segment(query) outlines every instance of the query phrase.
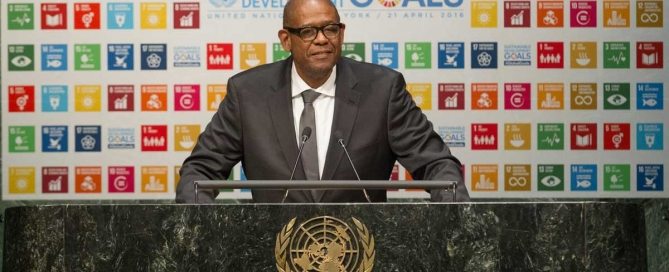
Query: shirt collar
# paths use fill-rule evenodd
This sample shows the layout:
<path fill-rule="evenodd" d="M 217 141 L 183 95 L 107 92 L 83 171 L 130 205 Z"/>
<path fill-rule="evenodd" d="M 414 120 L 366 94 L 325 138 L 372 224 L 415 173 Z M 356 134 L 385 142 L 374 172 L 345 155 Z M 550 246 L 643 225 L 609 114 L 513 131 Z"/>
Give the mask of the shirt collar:
<path fill-rule="evenodd" d="M 333 67 L 332 72 L 327 80 L 322 85 L 315 89 L 310 87 L 298 74 L 294 63 L 293 63 L 291 71 L 291 85 L 292 93 L 291 97 L 300 96 L 302 92 L 308 89 L 312 89 L 324 95 L 334 97 L 335 93 L 336 67 L 336 65 Z"/>

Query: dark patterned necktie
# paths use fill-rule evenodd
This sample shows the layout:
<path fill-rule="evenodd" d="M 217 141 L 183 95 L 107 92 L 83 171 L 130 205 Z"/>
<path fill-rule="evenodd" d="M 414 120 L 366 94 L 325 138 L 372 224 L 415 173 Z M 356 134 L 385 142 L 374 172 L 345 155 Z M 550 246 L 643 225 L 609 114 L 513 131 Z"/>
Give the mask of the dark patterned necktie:
<path fill-rule="evenodd" d="M 307 180 L 320 180 L 319 171 L 319 167 L 317 147 L 317 142 L 315 118 L 315 111 L 313 105 L 314 100 L 321 94 L 313 90 L 309 89 L 301 93 L 304 103 L 304 107 L 300 119 L 300 126 L 299 131 L 303 131 L 306 127 L 310 127 L 312 132 L 310 137 L 305 144 L 302 152 L 301 160 Z"/>

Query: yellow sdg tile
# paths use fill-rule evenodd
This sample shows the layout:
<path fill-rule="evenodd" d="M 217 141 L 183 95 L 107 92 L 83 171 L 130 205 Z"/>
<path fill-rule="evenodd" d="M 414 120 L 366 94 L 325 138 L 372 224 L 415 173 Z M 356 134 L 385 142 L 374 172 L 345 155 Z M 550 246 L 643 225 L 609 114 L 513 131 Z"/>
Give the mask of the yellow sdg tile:
<path fill-rule="evenodd" d="M 174 125 L 174 151 L 191 151 L 195 145 L 198 137 L 200 133 L 200 125 Z"/>
<path fill-rule="evenodd" d="M 224 99 L 227 94 L 227 86 L 224 84 L 212 84 L 207 86 L 207 111 L 216 111 L 221 103 Z"/>
<path fill-rule="evenodd" d="M 240 43 L 240 68 L 243 70 L 251 68 L 263 64 L 265 64 L 267 60 L 266 45 L 265 43 Z"/>
<path fill-rule="evenodd" d="M 597 50 L 597 42 L 572 42 L 570 48 L 570 67 L 574 69 L 593 69 L 597 68 L 598 59 Z"/>
<path fill-rule="evenodd" d="M 163 2 L 141 2 L 140 5 L 140 24 L 142 29 L 166 29 L 167 23 L 167 4 Z"/>
<path fill-rule="evenodd" d="M 470 187 L 472 191 L 498 191 L 498 183 L 499 169 L 498 165 L 494 164 L 476 164 L 471 166 L 471 187 Z"/>
<path fill-rule="evenodd" d="M 531 191 L 532 184 L 531 175 L 531 165 L 527 164 L 520 164 L 516 165 L 504 165 L 504 179 L 505 185 L 504 191 Z"/>
<path fill-rule="evenodd" d="M 9 194 L 31 194 L 35 193 L 35 167 L 9 167 Z"/>
<path fill-rule="evenodd" d="M 504 133 L 505 140 L 504 145 L 505 150 L 531 150 L 531 123 L 511 123 L 509 124 L 505 124 Z"/>
<path fill-rule="evenodd" d="M 174 184 L 175 192 L 180 180 L 180 172 L 181 166 L 179 165 L 174 167 Z"/>
<path fill-rule="evenodd" d="M 141 182 L 142 186 L 141 191 L 147 193 L 162 193 L 167 192 L 168 167 L 164 166 L 143 166 L 141 169 Z"/>
<path fill-rule="evenodd" d="M 560 110 L 564 109 L 564 83 L 538 83 L 537 108 L 540 110 Z"/>
<path fill-rule="evenodd" d="M 101 112 L 101 85 L 75 85 L 74 90 L 75 88 L 75 111 L 80 112 Z"/>
<path fill-rule="evenodd" d="M 407 83 L 407 89 L 410 93 L 412 95 L 413 99 L 417 106 L 423 110 L 432 110 L 432 85 L 429 83 Z"/>
<path fill-rule="evenodd" d="M 626 28 L 630 26 L 630 0 L 608 0 L 604 1 L 603 10 L 603 23 L 604 27 Z"/>
<path fill-rule="evenodd" d="M 473 0 L 471 4 L 471 26 L 475 28 L 497 28 L 497 18 L 498 14 L 497 10 L 497 1 L 479 1 Z"/>
<path fill-rule="evenodd" d="M 571 88 L 570 94 L 571 98 L 570 99 L 571 109 L 580 110 L 597 110 L 597 83 L 570 83 L 570 90 Z"/>

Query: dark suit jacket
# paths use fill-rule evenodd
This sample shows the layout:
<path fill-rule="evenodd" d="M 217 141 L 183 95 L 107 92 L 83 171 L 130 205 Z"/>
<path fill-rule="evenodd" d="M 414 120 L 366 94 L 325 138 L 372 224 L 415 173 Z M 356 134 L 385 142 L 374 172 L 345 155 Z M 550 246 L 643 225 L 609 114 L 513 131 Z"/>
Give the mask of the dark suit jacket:
<path fill-rule="evenodd" d="M 331 137 L 321 180 L 356 180 L 356 176 L 337 140 L 342 137 L 362 180 L 388 180 L 396 159 L 408 170 L 416 180 L 453 180 L 459 182 L 457 196 L 460 201 L 469 200 L 460 168 L 461 164 L 451 153 L 406 90 L 404 78 L 399 72 L 377 65 L 341 58 L 337 64 L 335 106 Z M 257 67 L 240 73 L 230 78 L 227 87 L 228 93 L 210 122 L 200 136 L 192 153 L 184 162 L 180 171 L 180 182 L 177 189 L 176 202 L 194 202 L 193 180 L 223 180 L 228 177 L 234 165 L 241 161 L 247 178 L 251 180 L 288 180 L 298 154 L 298 145 L 294 127 L 291 92 L 291 69 L 293 61 L 289 59 Z M 319 199 L 314 199 L 308 191 L 290 191 L 286 202 L 367 202 L 361 190 L 332 190 L 324 192 Z M 280 202 L 285 192 L 278 190 L 253 190 L 252 195 L 255 202 Z M 383 190 L 367 190 L 372 201 L 385 201 L 387 193 Z M 434 190 L 431 198 L 437 201 L 450 200 L 452 195 Z M 200 202 L 212 202 L 217 192 L 205 191 L 199 195 Z M 295 174 L 295 180 L 306 179 L 300 163 Z"/>

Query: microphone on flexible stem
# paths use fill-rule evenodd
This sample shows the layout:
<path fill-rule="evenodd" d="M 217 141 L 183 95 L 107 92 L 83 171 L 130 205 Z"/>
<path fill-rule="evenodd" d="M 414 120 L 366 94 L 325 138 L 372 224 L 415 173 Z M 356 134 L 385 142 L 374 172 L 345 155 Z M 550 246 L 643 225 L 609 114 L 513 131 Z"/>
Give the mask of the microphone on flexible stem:
<path fill-rule="evenodd" d="M 355 174 L 358 181 L 360 181 L 361 180 L 355 167 L 350 156 L 348 151 L 347 151 L 346 147 L 342 138 L 340 138 L 337 140 L 343 149 L 352 168 Z M 362 190 L 367 201 L 370 203 L 372 202 L 365 188 L 362 189 Z"/>
<path fill-rule="evenodd" d="M 302 132 L 301 135 L 301 140 L 300 142 L 298 154 L 290 175 L 289 181 L 292 181 L 296 170 L 297 165 L 300 160 L 303 149 L 306 142 L 310 137 L 313 130 L 309 127 L 305 127 Z M 282 199 L 281 203 L 284 203 L 288 195 L 290 189 L 286 189 L 286 191 Z"/>

